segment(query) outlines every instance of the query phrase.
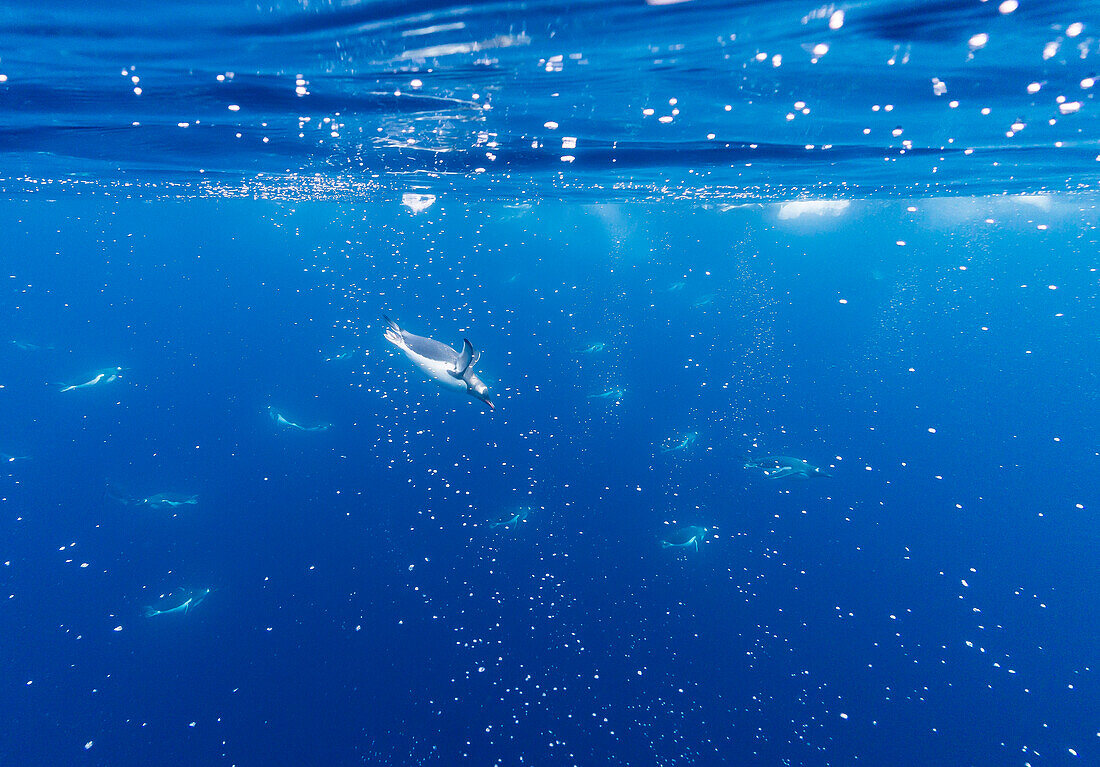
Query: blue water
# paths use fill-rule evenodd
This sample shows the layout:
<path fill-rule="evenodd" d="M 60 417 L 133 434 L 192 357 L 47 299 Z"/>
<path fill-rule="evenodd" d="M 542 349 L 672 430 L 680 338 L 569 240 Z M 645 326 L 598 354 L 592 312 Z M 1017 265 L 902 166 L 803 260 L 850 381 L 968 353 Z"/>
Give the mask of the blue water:
<path fill-rule="evenodd" d="M 1100 129 L 1094 95 L 1100 13 L 1086 2 L 578 4 L 216 3 L 0 3 L 0 311 L 0 763 L 16 765 L 1086 765 L 1100 763 L 1098 522 Z M 432 384 L 384 335 L 384 315 L 455 348 L 471 341 L 494 406 Z M 806 460 L 832 476 L 776 477 L 745 465 L 777 454 Z M 691 545 L 665 547 L 687 526 L 706 528 Z"/>

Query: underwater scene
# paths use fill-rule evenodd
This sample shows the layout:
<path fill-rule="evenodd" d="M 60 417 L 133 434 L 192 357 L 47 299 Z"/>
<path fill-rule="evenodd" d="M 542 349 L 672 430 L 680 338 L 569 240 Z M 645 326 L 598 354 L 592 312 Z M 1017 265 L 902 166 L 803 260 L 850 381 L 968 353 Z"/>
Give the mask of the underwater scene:
<path fill-rule="evenodd" d="M 1100 273 L 1100 5 L 1082 0 L 863 0 L 855 3 L 633 0 L 456 3 L 376 0 L 194 0 L 171 3 L 0 0 L 0 702 L 0 765 L 331 765 L 892 767 L 910 765 L 1041 767 L 1100 764 Z"/>

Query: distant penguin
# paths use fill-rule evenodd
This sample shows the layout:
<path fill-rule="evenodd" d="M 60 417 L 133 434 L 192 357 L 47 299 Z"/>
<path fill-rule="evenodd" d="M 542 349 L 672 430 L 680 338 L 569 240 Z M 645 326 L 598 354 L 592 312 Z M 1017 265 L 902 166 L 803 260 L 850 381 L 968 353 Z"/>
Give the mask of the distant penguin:
<path fill-rule="evenodd" d="M 79 389 L 86 388 L 105 383 L 109 383 L 122 379 L 123 367 L 115 367 L 99 371 L 89 380 L 85 382 L 76 384 L 58 384 L 62 387 L 59 392 L 63 393 Z"/>
<path fill-rule="evenodd" d="M 448 346 L 432 339 L 415 335 L 401 329 L 396 322 L 383 315 L 388 326 L 384 333 L 386 340 L 397 347 L 428 377 L 444 388 L 452 391 L 463 392 L 483 402 L 493 411 L 494 405 L 488 394 L 488 386 L 472 371 L 480 356 L 468 339 L 463 339 L 463 350 L 459 352 Z"/>
<path fill-rule="evenodd" d="M 747 458 L 743 468 L 761 470 L 766 479 L 776 479 L 791 478 L 806 479 L 816 477 L 829 477 L 833 476 L 828 471 L 805 460 L 787 456 L 767 456 L 757 459 Z"/>
<path fill-rule="evenodd" d="M 519 522 L 525 522 L 528 518 L 530 511 L 530 507 L 519 507 L 506 513 L 495 521 L 489 524 L 489 529 L 495 529 L 501 527 L 508 527 L 518 529 Z"/>
<path fill-rule="evenodd" d="M 660 542 L 662 549 L 675 548 L 686 548 L 690 547 L 697 551 L 701 542 L 705 543 L 709 528 L 698 526 L 688 526 L 674 531 L 663 539 Z"/>

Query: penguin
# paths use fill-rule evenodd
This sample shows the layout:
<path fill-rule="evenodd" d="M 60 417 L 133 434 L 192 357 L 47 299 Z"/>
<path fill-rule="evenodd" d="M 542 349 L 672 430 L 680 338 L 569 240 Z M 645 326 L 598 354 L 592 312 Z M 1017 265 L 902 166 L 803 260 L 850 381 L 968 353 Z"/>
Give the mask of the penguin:
<path fill-rule="evenodd" d="M 284 428 L 308 432 L 321 432 L 326 431 L 331 428 L 332 424 L 323 423 L 312 425 L 305 425 L 294 422 L 285 417 L 282 413 L 273 408 L 270 404 L 267 409 L 270 416 L 275 423 Z"/>
<path fill-rule="evenodd" d="M 757 459 L 747 459 L 744 468 L 761 470 L 766 479 L 774 479 L 793 478 L 806 479 L 816 477 L 832 477 L 831 473 L 822 468 L 802 459 L 785 456 L 767 456 Z"/>
<path fill-rule="evenodd" d="M 149 618 L 156 617 L 161 615 L 178 614 L 188 614 L 192 608 L 197 606 L 204 601 L 207 596 L 211 593 L 212 589 L 208 588 L 195 592 L 190 592 L 186 590 L 182 590 L 181 594 L 189 594 L 188 598 L 176 606 L 159 609 L 149 606 L 145 607 L 143 613 L 144 617 Z M 177 600 L 171 599 L 167 595 L 161 599 L 163 603 Z"/>
<path fill-rule="evenodd" d="M 83 383 L 73 384 L 58 384 L 62 387 L 59 392 L 63 393 L 79 389 L 91 387 L 103 383 L 109 383 L 122 379 L 123 367 L 116 367 L 99 371 L 89 380 Z"/>
<path fill-rule="evenodd" d="M 154 509 L 175 508 L 185 505 L 196 505 L 198 502 L 198 495 L 186 495 L 174 493 L 159 493 L 139 500 L 139 503 Z"/>
<path fill-rule="evenodd" d="M 709 528 L 698 526 L 688 526 L 674 531 L 664 539 L 660 541 L 661 549 L 676 548 L 686 548 L 691 547 L 698 552 L 700 542 L 705 542 Z"/>
<path fill-rule="evenodd" d="M 488 394 L 488 386 L 472 371 L 480 356 L 468 339 L 463 339 L 463 347 L 461 352 L 432 339 L 411 334 L 401 329 L 398 324 L 388 317 L 382 315 L 388 326 L 384 332 L 385 339 L 397 347 L 427 376 L 445 389 L 458 392 L 465 392 L 470 396 L 483 402 L 493 411 L 494 405 Z"/>
<path fill-rule="evenodd" d="M 160 493 L 146 497 L 135 496 L 109 481 L 106 486 L 106 496 L 124 505 L 145 506 L 155 509 L 176 508 L 185 505 L 196 505 L 198 501 L 198 495 L 187 495 L 176 493 Z"/>
<path fill-rule="evenodd" d="M 691 432 L 682 436 L 670 437 L 663 441 L 660 447 L 660 453 L 669 453 L 688 449 L 692 447 L 698 439 L 698 432 Z"/>
<path fill-rule="evenodd" d="M 495 529 L 501 527 L 509 527 L 517 529 L 520 522 L 525 522 L 529 515 L 531 509 L 528 507 L 520 507 L 506 513 L 496 521 L 489 524 L 489 529 Z"/>

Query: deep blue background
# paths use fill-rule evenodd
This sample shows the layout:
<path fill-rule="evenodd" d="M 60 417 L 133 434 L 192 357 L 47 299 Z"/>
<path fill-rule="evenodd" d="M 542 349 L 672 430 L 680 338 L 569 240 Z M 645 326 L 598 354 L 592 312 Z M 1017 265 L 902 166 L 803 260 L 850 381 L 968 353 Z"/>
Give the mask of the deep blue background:
<path fill-rule="evenodd" d="M 3 467 L 0 678 L 7 706 L 0 755 L 11 764 L 549 764 L 644 763 L 945 764 L 1088 763 L 1095 755 L 1097 405 L 1095 200 L 1051 197 L 1048 207 L 979 199 L 856 202 L 841 214 L 780 219 L 775 205 L 722 211 L 689 205 L 478 207 L 445 199 L 417 217 L 399 205 L 140 200 L 98 195 L 12 201 L 2 210 L 5 334 L 57 348 L 0 351 L 0 449 L 34 457 Z M 381 340 L 380 312 L 389 311 L 411 331 L 478 345 L 498 410 L 432 388 Z M 775 451 L 835 465 L 833 479 L 786 484 L 764 482 L 741 468 L 742 456 Z M 198 492 L 201 503 L 172 513 L 117 505 L 103 495 L 108 477 L 139 492 Z M 711 525 L 715 534 L 696 556 L 662 551 L 656 543 L 666 523 Z M 215 591 L 188 616 L 140 617 L 157 593 L 182 587 Z M 46 385 L 114 364 L 128 368 L 123 383 L 62 394 Z M 279 432 L 264 411 L 271 403 L 304 420 L 335 423 L 327 433 Z M 537 508 L 517 531 L 489 530 L 485 523 L 518 503 Z M 691 451 L 659 454 L 661 440 L 693 430 L 701 436 Z M 586 397 L 617 385 L 628 391 L 619 405 Z M 338 349 L 358 350 L 350 361 L 324 362 Z M 602 354 L 577 353 L 595 339 L 609 344 Z"/>

